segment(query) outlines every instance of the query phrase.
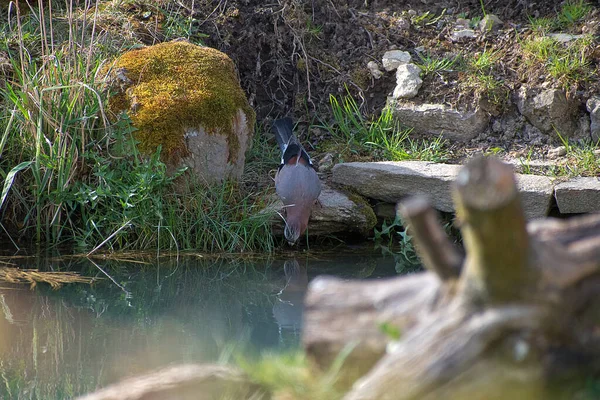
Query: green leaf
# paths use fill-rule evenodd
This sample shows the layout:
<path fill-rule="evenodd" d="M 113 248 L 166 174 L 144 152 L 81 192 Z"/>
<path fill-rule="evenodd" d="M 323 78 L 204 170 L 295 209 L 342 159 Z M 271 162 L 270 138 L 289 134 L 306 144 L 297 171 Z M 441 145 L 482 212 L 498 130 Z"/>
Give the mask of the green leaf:
<path fill-rule="evenodd" d="M 7 175 L 5 179 L 4 185 L 0 201 L 0 209 L 3 204 L 14 181 L 16 174 L 21 171 L 28 168 L 34 161 L 27 161 L 19 164 L 13 168 L 11 170 Z"/>

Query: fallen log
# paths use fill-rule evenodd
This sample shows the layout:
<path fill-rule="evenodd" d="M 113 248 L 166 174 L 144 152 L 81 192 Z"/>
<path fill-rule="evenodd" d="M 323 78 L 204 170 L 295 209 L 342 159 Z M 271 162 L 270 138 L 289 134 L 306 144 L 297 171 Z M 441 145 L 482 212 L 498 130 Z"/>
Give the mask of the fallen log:
<path fill-rule="evenodd" d="M 526 224 L 513 172 L 509 166 L 494 158 L 482 158 L 470 161 L 460 172 L 454 186 L 454 200 L 466 254 L 464 258 L 452 246 L 434 217 L 434 211 L 421 199 L 404 202 L 399 208 L 416 243 L 417 250 L 427 272 L 386 280 L 359 282 L 347 282 L 331 278 L 318 278 L 311 283 L 307 295 L 303 339 L 306 350 L 319 366 L 327 368 L 339 352 L 350 343 L 354 346 L 346 360 L 343 381 L 352 381 L 361 376 L 346 396 L 345 400 L 388 399 L 495 399 L 516 398 L 535 399 L 570 398 L 587 376 L 600 372 L 600 316 L 596 313 L 600 291 L 600 215 L 592 215 L 563 220 L 547 219 Z M 400 333 L 399 339 L 382 332 L 382 324 L 395 326 Z"/>

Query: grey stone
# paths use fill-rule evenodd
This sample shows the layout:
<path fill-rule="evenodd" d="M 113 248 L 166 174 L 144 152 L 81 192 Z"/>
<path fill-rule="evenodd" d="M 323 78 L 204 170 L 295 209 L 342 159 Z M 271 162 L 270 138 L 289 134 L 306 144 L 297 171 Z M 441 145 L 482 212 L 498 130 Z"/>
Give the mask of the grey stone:
<path fill-rule="evenodd" d="M 535 90 L 522 87 L 516 94 L 515 102 L 520 113 L 527 118 L 529 122 L 543 133 L 555 139 L 559 139 L 557 130 L 563 138 L 574 138 L 580 135 L 577 122 L 578 117 L 577 115 L 578 101 L 571 99 L 567 99 L 565 92 L 558 89 L 547 89 L 540 92 Z"/>
<path fill-rule="evenodd" d="M 402 64 L 398 66 L 396 73 L 396 86 L 393 93 L 393 99 L 404 98 L 411 98 L 417 95 L 420 88 L 423 82 L 420 77 L 420 68 L 414 64 L 411 63 L 407 64 Z"/>
<path fill-rule="evenodd" d="M 372 76 L 376 79 L 380 79 L 383 75 L 383 73 L 379 68 L 379 67 L 377 63 L 373 61 L 369 61 L 367 64 L 367 67 Z"/>
<path fill-rule="evenodd" d="M 565 214 L 574 213 L 600 212 L 600 179 L 597 177 L 577 177 L 566 182 L 560 183 L 555 187 L 555 196 L 557 203 L 560 212 Z"/>
<path fill-rule="evenodd" d="M 414 133 L 437 137 L 441 135 L 445 138 L 456 141 L 467 141 L 472 139 L 485 130 L 489 122 L 489 115 L 479 108 L 473 111 L 460 111 L 441 104 L 417 104 L 394 102 L 389 103 L 393 110 L 395 116 L 401 123 L 414 129 Z"/>
<path fill-rule="evenodd" d="M 559 146 L 548 151 L 547 156 L 550 159 L 556 159 L 565 155 L 566 155 L 567 151 L 566 147 L 564 146 Z"/>
<path fill-rule="evenodd" d="M 456 42 L 467 39 L 471 39 L 475 38 L 475 31 L 472 29 L 462 29 L 460 30 L 456 30 L 452 32 L 450 39 L 451 41 Z"/>
<path fill-rule="evenodd" d="M 561 43 L 568 43 L 568 42 L 583 38 L 586 36 L 582 35 L 576 35 L 564 33 L 550 33 L 548 36 L 557 41 Z"/>
<path fill-rule="evenodd" d="M 328 172 L 333 168 L 334 162 L 334 157 L 332 153 L 326 153 L 317 163 L 319 172 Z"/>
<path fill-rule="evenodd" d="M 600 140 L 600 95 L 594 95 L 588 99 L 586 103 L 586 108 L 590 115 L 590 128 L 592 140 L 596 141 Z"/>
<path fill-rule="evenodd" d="M 493 31 L 498 29 L 502 26 L 503 22 L 503 21 L 499 19 L 496 15 L 487 13 L 484 17 L 483 17 L 478 26 L 480 30 L 484 32 Z"/>
<path fill-rule="evenodd" d="M 384 55 L 382 59 L 382 65 L 386 71 L 392 71 L 402 64 L 406 64 L 411 61 L 411 57 L 409 53 L 405 51 L 397 50 L 390 50 L 392 51 L 387 51 Z"/>
<path fill-rule="evenodd" d="M 372 230 L 376 223 L 376 218 L 372 209 L 366 201 L 362 200 L 360 196 L 356 196 L 352 198 L 343 192 L 323 184 L 321 193 L 319 197 L 319 204 L 315 205 L 312 211 L 308 226 L 308 232 L 310 236 L 322 236 L 342 232 L 351 232 L 358 233 L 365 236 Z M 275 196 L 263 212 L 277 212 L 282 213 L 283 205 L 279 199 Z M 278 215 L 273 224 L 273 232 L 276 234 L 283 234 L 284 222 Z"/>
<path fill-rule="evenodd" d="M 454 206 L 451 196 L 451 186 L 462 166 L 419 161 L 406 161 L 402 162 L 361 162 L 338 164 L 333 168 L 332 181 L 346 186 L 366 197 L 393 203 L 397 202 L 405 197 L 420 194 L 428 197 L 436 209 L 446 212 L 454 212 Z M 526 217 L 530 219 L 547 215 L 553 194 L 553 187 L 550 179 L 542 176 L 517 174 L 517 181 Z"/>

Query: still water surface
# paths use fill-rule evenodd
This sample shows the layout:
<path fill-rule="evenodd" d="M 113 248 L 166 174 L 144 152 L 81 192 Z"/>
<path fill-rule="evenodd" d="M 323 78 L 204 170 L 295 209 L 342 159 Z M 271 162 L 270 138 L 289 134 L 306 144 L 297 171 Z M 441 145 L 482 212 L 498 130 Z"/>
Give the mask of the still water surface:
<path fill-rule="evenodd" d="M 226 361 L 234 354 L 266 351 L 285 351 L 299 346 L 302 317 L 302 302 L 308 282 L 318 275 L 325 274 L 348 278 L 376 279 L 396 274 L 394 258 L 381 256 L 381 252 L 345 248 L 333 254 L 296 254 L 292 257 L 242 259 L 228 257 L 218 258 L 189 255 L 176 257 L 138 257 L 127 259 L 88 259 L 26 258 L 20 261 L 21 267 L 45 270 L 76 270 L 87 276 L 102 278 L 92 285 L 72 284 L 55 291 L 42 284 L 32 291 L 27 287 L 1 284 L 0 292 L 0 399 L 56 399 L 71 398 L 130 376 L 177 363 Z"/>

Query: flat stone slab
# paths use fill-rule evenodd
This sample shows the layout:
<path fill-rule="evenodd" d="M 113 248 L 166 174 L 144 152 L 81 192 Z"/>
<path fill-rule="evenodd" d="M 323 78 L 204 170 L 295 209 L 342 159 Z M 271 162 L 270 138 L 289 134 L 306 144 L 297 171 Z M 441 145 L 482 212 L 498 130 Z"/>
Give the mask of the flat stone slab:
<path fill-rule="evenodd" d="M 454 206 L 451 196 L 451 186 L 462 166 L 420 161 L 405 161 L 401 162 L 360 162 L 337 164 L 333 169 L 332 182 L 347 186 L 366 197 L 388 202 L 395 203 L 405 197 L 419 194 L 427 196 L 436 209 L 446 212 L 454 212 Z M 554 192 L 552 181 L 546 177 L 534 175 L 526 175 L 516 174 L 517 182 L 523 204 L 525 215 L 528 219 L 544 217 L 548 213 Z"/>
<path fill-rule="evenodd" d="M 600 178 L 596 177 L 581 177 L 574 178 L 566 182 L 560 183 L 555 186 L 555 196 L 559 210 L 562 214 L 600 212 Z"/>

